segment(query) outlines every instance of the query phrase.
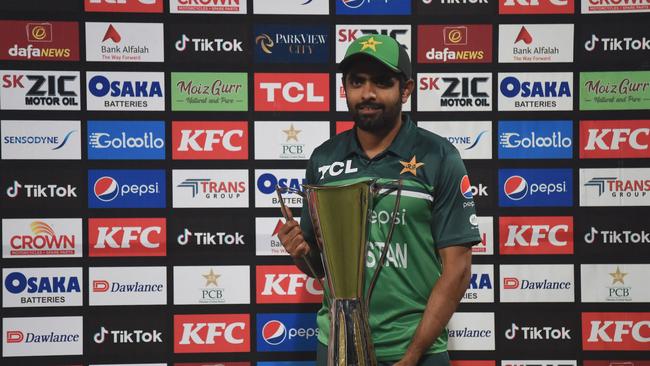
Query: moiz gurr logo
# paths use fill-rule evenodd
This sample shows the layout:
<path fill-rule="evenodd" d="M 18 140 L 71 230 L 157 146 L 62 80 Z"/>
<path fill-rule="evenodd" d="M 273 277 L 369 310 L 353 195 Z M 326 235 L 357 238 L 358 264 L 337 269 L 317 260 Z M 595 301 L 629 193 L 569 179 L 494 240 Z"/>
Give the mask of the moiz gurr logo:
<path fill-rule="evenodd" d="M 145 111 L 165 111 L 165 103 L 164 72 L 86 72 L 87 88 L 87 110 L 92 111 L 110 110 Z"/>
<path fill-rule="evenodd" d="M 94 121 L 90 120 L 88 124 L 88 160 L 161 160 L 165 159 L 165 121 Z"/>
<path fill-rule="evenodd" d="M 573 206 L 573 188 L 572 169 L 499 169 L 499 205 L 502 207 L 521 207 L 548 206 L 569 207 Z"/>
<path fill-rule="evenodd" d="M 88 202 L 89 208 L 162 208 L 166 207 L 166 183 L 164 170 L 89 170 L 88 175 Z"/>
<path fill-rule="evenodd" d="M 417 76 L 418 99 L 417 106 L 419 111 L 492 111 L 492 78 L 491 73 L 419 73 Z"/>
<path fill-rule="evenodd" d="M 284 313 L 280 314 L 257 314 L 257 350 L 261 352 L 290 351 L 316 351 L 317 339 L 319 330 L 316 324 L 316 314 L 312 313 Z"/>
<path fill-rule="evenodd" d="M 123 305 L 163 305 L 167 304 L 167 292 L 166 267 L 161 266 L 157 267 L 89 267 L 89 305 L 94 306 Z"/>
<path fill-rule="evenodd" d="M 0 87 L 0 109 L 11 110 L 80 110 L 80 73 L 75 71 L 39 71 L 35 70 L 23 71 L 13 71 L 1 70 L 0 75 L 1 80 Z"/>

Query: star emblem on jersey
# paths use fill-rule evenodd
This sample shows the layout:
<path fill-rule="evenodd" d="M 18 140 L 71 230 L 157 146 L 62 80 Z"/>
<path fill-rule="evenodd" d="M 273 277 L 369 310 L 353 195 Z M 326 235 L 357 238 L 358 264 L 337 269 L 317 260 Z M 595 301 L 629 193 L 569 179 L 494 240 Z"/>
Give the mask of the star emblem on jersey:
<path fill-rule="evenodd" d="M 368 48 L 372 49 L 373 52 L 377 52 L 376 46 L 384 43 L 375 40 L 374 37 L 371 37 L 367 40 L 359 43 L 362 45 L 361 51 L 362 51 Z"/>
<path fill-rule="evenodd" d="M 620 271 L 619 267 L 617 267 L 616 272 L 612 273 L 608 273 L 613 277 L 612 284 L 612 285 L 618 282 L 619 282 L 622 284 L 624 284 L 624 277 L 629 273 L 624 273 Z"/>
<path fill-rule="evenodd" d="M 206 287 L 213 283 L 214 286 L 218 286 L 217 279 L 222 276 L 221 275 L 215 274 L 213 271 L 213 269 L 210 269 L 210 271 L 208 274 L 202 275 L 206 280 L 206 284 L 205 285 Z"/>
<path fill-rule="evenodd" d="M 402 174 L 408 172 L 414 175 L 415 176 L 417 176 L 417 169 L 422 166 L 424 165 L 424 163 L 418 162 L 416 161 L 416 157 L 415 154 L 409 162 L 401 161 L 400 160 L 400 164 L 404 167 L 401 171 L 400 174 Z"/>
<path fill-rule="evenodd" d="M 297 143 L 298 141 L 298 135 L 301 131 L 294 128 L 293 124 L 291 124 L 289 129 L 283 131 L 287 136 L 286 141 L 295 140 Z"/>

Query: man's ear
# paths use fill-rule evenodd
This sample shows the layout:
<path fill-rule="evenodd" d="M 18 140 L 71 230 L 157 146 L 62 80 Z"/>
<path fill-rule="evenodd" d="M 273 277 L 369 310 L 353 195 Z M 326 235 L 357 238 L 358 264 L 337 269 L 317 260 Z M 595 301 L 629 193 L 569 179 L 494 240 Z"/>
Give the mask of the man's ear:
<path fill-rule="evenodd" d="M 414 79 L 410 79 L 405 82 L 401 97 L 402 103 L 403 104 L 407 102 L 414 89 L 415 85 Z"/>

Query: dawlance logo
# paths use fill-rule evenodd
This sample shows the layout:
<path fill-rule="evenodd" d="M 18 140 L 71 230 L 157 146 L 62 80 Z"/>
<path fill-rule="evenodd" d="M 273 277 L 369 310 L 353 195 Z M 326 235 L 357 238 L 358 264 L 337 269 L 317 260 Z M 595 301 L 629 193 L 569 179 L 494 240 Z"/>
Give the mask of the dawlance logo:
<path fill-rule="evenodd" d="M 298 73 L 280 73 L 276 74 L 256 73 L 254 77 L 255 81 L 255 111 L 274 111 L 278 110 L 293 111 L 329 111 L 329 75 L 325 73 L 300 74 Z"/>
<path fill-rule="evenodd" d="M 600 313 L 592 312 L 582 313 L 582 342 L 583 350 L 637 351 L 647 351 L 650 346 L 650 312 L 631 312 L 627 313 L 605 312 Z"/>
<path fill-rule="evenodd" d="M 538 217 L 500 217 L 499 221 L 500 233 L 500 253 L 505 255 L 512 254 L 516 255 L 523 254 L 573 254 L 573 218 L 569 216 L 562 217 L 540 216 Z"/>
<path fill-rule="evenodd" d="M 257 266 L 257 303 L 321 303 L 323 291 L 316 279 L 309 277 L 294 266 Z"/>
<path fill-rule="evenodd" d="M 88 223 L 89 231 L 89 256 L 93 257 L 108 256 L 164 256 L 166 253 L 166 225 L 165 218 L 133 218 L 111 219 L 96 219 L 90 218 Z"/>
<path fill-rule="evenodd" d="M 246 121 L 221 122 L 202 121 L 198 122 L 172 121 L 172 136 L 174 149 L 172 153 L 173 159 L 184 160 L 213 160 L 248 159 L 248 125 Z"/>
<path fill-rule="evenodd" d="M 193 353 L 236 352 L 250 352 L 250 314 L 199 314 L 197 315 L 174 315 L 174 353 Z"/>
<path fill-rule="evenodd" d="M 580 126 L 580 158 L 645 158 L 650 157 L 650 120 L 641 120 L 619 121 L 615 120 L 613 121 L 581 121 Z"/>

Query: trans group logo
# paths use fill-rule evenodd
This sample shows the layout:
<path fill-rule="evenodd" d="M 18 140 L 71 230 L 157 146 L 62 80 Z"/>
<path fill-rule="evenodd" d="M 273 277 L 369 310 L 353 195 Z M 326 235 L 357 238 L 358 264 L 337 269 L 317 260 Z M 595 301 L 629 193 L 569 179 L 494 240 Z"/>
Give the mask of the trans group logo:
<path fill-rule="evenodd" d="M 165 121 L 97 121 L 89 120 L 88 125 L 88 160 L 165 160 Z"/>
<path fill-rule="evenodd" d="M 79 27 L 77 22 L 70 22 L 50 21 L 46 22 L 34 21 L 1 20 L 0 25 L 0 60 L 56 61 L 79 61 Z"/>
<path fill-rule="evenodd" d="M 87 87 L 87 110 L 92 111 L 165 111 L 164 84 L 164 72 L 90 72 L 86 72 Z"/>
<path fill-rule="evenodd" d="M 573 154 L 573 134 L 572 121 L 498 121 L 498 143 L 499 141 L 498 153 L 500 159 L 571 159 Z"/>
<path fill-rule="evenodd" d="M 273 25 L 262 25 L 256 24 L 253 30 L 255 43 L 254 50 L 254 62 L 263 63 L 327 63 L 329 59 L 329 49 L 330 33 L 328 27 L 324 26 Z M 265 2 L 277 8 L 277 2 L 270 2 L 266 1 Z"/>
<path fill-rule="evenodd" d="M 650 206 L 650 168 L 599 168 L 597 169 L 580 169 L 580 206 Z"/>
<path fill-rule="evenodd" d="M 80 75 L 78 71 L 42 71 L 32 70 L 26 71 L 0 70 L 0 109 L 9 110 L 80 110 Z"/>
<path fill-rule="evenodd" d="M 573 190 L 572 169 L 499 169 L 499 205 L 502 207 L 573 207 Z"/>
<path fill-rule="evenodd" d="M 197 170 L 175 169 L 172 173 L 173 195 L 173 207 L 178 208 L 183 208 L 200 207 L 209 208 L 248 207 L 248 170 Z"/>
<path fill-rule="evenodd" d="M 261 352 L 285 352 L 308 351 L 316 351 L 318 331 L 316 323 L 316 313 L 282 313 L 280 314 L 257 314 L 257 350 Z"/>
<path fill-rule="evenodd" d="M 80 121 L 21 121 L 5 120 L 0 122 L 0 126 L 2 138 L 2 160 L 29 160 L 33 159 L 46 160 L 81 160 L 81 134 Z"/>
<path fill-rule="evenodd" d="M 411 15 L 411 1 L 395 0 L 336 0 L 336 14 L 341 15 Z"/>
<path fill-rule="evenodd" d="M 571 111 L 573 108 L 573 73 L 499 73 L 498 90 L 499 90 L 498 103 L 498 111 L 533 111 L 560 110 Z"/>
<path fill-rule="evenodd" d="M 88 175 L 88 202 L 89 208 L 166 208 L 166 183 L 164 170 L 89 170 Z"/>

